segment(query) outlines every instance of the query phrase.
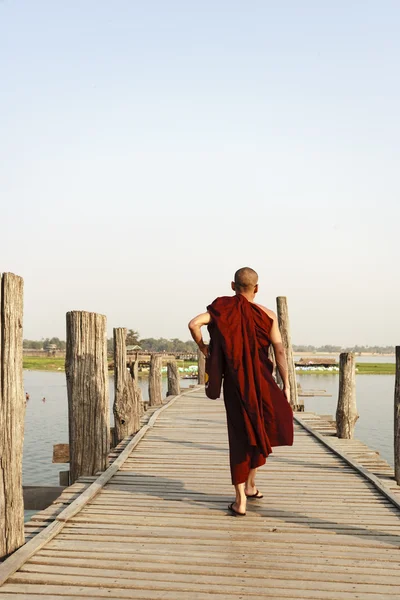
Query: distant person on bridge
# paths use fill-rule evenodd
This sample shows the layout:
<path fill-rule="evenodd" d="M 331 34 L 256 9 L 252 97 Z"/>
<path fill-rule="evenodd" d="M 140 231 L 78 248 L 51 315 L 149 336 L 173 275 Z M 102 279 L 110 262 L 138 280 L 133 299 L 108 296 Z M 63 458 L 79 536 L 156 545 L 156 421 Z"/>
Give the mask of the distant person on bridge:
<path fill-rule="evenodd" d="M 218 298 L 207 308 L 207 312 L 199 315 L 190 321 L 189 326 L 193 339 L 206 357 L 206 371 L 208 378 L 206 385 L 206 396 L 214 399 L 220 397 L 222 380 L 224 400 L 227 416 L 231 474 L 236 493 L 236 500 L 227 508 L 236 516 L 245 516 L 247 498 L 258 499 L 264 497 L 255 486 L 256 469 L 264 464 L 273 446 L 293 445 L 293 414 L 290 405 L 290 394 L 287 365 L 276 313 L 254 302 L 258 287 L 258 275 L 252 268 L 244 267 L 236 272 L 231 286 L 236 295 Z M 283 390 L 279 388 L 272 375 L 273 366 L 268 357 L 268 348 L 272 342 L 278 369 L 283 382 Z M 210 335 L 210 346 L 206 345 L 202 338 L 201 327 L 207 325 Z"/>

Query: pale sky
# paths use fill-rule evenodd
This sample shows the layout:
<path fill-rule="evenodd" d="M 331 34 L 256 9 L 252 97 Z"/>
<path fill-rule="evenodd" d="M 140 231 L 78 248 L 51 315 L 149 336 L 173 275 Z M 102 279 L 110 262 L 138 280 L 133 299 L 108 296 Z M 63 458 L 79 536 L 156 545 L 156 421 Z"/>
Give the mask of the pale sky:
<path fill-rule="evenodd" d="M 400 228 L 400 77 L 400 3 L 396 0 L 280 0 L 204 0 L 198 3 L 191 0 L 0 0 L 0 271 L 11 271 L 25 277 L 25 338 L 65 337 L 65 313 L 69 310 L 88 310 L 107 314 L 109 334 L 116 325 L 138 329 L 142 337 L 188 338 L 187 321 L 218 296 L 228 294 L 235 269 L 248 265 L 260 273 L 259 302 L 274 309 L 276 295 L 288 296 L 293 342 L 316 344 L 400 344 L 399 232 Z"/>

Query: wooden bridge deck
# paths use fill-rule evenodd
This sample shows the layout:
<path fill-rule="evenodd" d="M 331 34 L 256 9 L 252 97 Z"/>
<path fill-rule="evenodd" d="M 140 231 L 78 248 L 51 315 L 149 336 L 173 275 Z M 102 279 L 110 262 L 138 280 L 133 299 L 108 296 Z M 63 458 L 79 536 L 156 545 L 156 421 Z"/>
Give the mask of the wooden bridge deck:
<path fill-rule="evenodd" d="M 40 548 L 0 587 L 0 600 L 36 600 L 47 598 L 70 600 L 80 598 L 191 600 L 292 599 L 394 599 L 400 596 L 400 511 L 370 482 L 297 424 L 293 448 L 277 448 L 259 474 L 258 485 L 265 495 L 264 500 L 249 502 L 247 517 L 239 518 L 229 516 L 225 507 L 233 499 L 228 466 L 226 427 L 223 402 L 206 400 L 203 392 L 198 389 L 186 393 L 160 414 L 157 420 L 113 477 L 90 502 L 64 524 L 55 537 Z M 7 560 L 0 568 L 0 576 L 8 564 Z"/>

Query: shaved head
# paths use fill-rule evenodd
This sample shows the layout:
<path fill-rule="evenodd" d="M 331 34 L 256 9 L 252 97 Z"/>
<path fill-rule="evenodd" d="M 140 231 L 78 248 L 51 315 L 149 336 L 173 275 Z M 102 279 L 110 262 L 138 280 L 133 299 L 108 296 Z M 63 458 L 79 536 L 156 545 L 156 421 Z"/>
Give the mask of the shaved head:
<path fill-rule="evenodd" d="M 252 291 L 257 286 L 258 280 L 258 274 L 252 268 L 246 267 L 240 268 L 242 269 L 237 270 L 234 276 L 234 282 L 236 291 L 244 293 Z"/>

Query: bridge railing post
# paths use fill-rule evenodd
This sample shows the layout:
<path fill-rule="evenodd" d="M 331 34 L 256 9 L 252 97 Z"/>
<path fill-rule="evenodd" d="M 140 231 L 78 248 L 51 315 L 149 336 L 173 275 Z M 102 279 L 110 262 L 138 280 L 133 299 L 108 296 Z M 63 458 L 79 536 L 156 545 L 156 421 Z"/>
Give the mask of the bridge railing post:
<path fill-rule="evenodd" d="M 168 384 L 168 396 L 174 396 L 180 394 L 180 381 L 178 368 L 177 361 L 172 359 L 167 362 Z"/>
<path fill-rule="evenodd" d="M 140 411 L 141 411 L 138 386 L 127 367 L 127 359 L 126 344 L 127 328 L 114 328 L 113 332 L 114 338 L 114 400 L 113 409 L 115 425 L 115 442 L 117 444 L 126 437 L 135 433 L 140 427 Z"/>
<path fill-rule="evenodd" d="M 22 358 L 23 336 L 22 330 L 23 314 L 23 279 L 11 273 L 0 274 L 0 432 L 0 558 L 5 557 L 24 544 L 24 511 L 22 481 L 22 465 L 25 411 L 25 403 L 23 381 L 23 362 Z"/>
<path fill-rule="evenodd" d="M 400 346 L 396 346 L 396 369 L 395 384 L 394 407 L 394 455 L 395 475 L 395 479 L 398 485 L 400 485 Z"/>
<path fill-rule="evenodd" d="M 294 411 L 304 411 L 304 403 L 303 399 L 298 397 L 298 393 L 295 369 L 293 354 L 290 331 L 290 327 L 287 297 L 277 297 L 277 312 L 280 332 L 281 332 L 283 346 L 285 351 L 288 369 L 288 373 L 290 392 L 290 403 Z M 278 382 L 280 379 L 278 376 Z"/>
<path fill-rule="evenodd" d="M 66 361 L 65 366 L 67 386 L 69 417 L 70 479 L 71 484 L 82 475 L 92 475 L 107 468 L 110 445 L 110 426 L 109 393 L 106 336 L 106 316 L 82 311 L 67 312 L 66 321 L 67 328 L 66 345 Z"/>
<path fill-rule="evenodd" d="M 352 439 L 354 434 L 354 430 L 356 422 L 359 417 L 357 410 L 356 401 L 355 372 L 355 358 L 353 353 L 341 353 L 339 367 L 339 394 L 336 415 L 337 434 L 338 438 L 347 439 Z"/>
<path fill-rule="evenodd" d="M 139 364 L 138 352 L 136 355 L 131 361 L 130 364 L 130 372 L 133 379 L 137 382 L 138 382 Z"/>
<path fill-rule="evenodd" d="M 203 353 L 199 348 L 197 352 L 198 362 L 198 384 L 201 385 L 205 385 L 205 357 Z"/>
<path fill-rule="evenodd" d="M 162 395 L 162 374 L 161 370 L 162 366 L 162 357 L 152 354 L 150 362 L 149 383 L 149 406 L 155 406 L 162 405 L 163 400 Z"/>

